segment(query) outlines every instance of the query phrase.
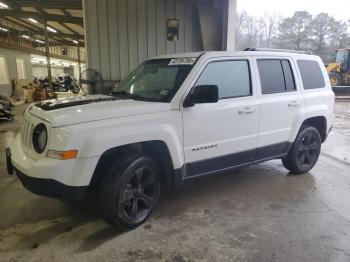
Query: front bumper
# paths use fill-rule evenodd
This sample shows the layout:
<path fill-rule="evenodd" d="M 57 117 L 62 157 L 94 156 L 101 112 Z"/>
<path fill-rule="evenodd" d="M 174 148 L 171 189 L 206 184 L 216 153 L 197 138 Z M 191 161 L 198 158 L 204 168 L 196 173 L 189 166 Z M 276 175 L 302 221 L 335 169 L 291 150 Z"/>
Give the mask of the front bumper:
<path fill-rule="evenodd" d="M 8 173 L 10 175 L 12 175 L 14 170 L 17 176 L 25 188 L 29 191 L 36 194 L 48 197 L 52 197 L 57 198 L 68 201 L 77 201 L 83 199 L 88 189 L 88 186 L 69 186 L 61 183 L 52 179 L 47 179 L 31 177 L 26 175 L 13 166 L 11 157 L 11 153 L 10 148 L 6 148 L 6 161 Z"/>
<path fill-rule="evenodd" d="M 32 193 L 48 197 L 52 197 L 61 199 L 67 201 L 78 201 L 84 198 L 88 189 L 88 186 L 82 186 L 78 187 L 65 185 L 57 181 L 50 179 L 46 179 L 34 178 L 26 175 L 19 171 L 18 169 L 14 168 L 17 176 L 25 188 Z"/>
<path fill-rule="evenodd" d="M 45 157 L 38 160 L 33 159 L 22 150 L 20 136 L 17 136 L 11 146 L 11 148 L 6 150 L 6 157 L 8 170 L 9 174 L 12 168 L 25 188 L 33 193 L 45 196 L 58 198 L 69 201 L 75 201 L 83 198 L 88 189 L 91 178 L 98 161 L 98 157 L 86 158 L 80 158 L 69 160 L 58 160 Z"/>

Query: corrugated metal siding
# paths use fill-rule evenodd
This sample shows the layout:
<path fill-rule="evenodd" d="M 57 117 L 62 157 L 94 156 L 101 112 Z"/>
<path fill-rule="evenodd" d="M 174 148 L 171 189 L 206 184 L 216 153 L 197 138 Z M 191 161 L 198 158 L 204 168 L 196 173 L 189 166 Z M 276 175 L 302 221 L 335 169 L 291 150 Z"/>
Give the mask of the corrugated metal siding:
<path fill-rule="evenodd" d="M 196 10 L 191 1 L 181 0 L 84 0 L 87 53 L 88 66 L 101 72 L 105 80 L 116 80 L 124 77 L 139 64 L 146 59 L 158 55 L 201 50 L 201 37 Z M 167 19 L 179 19 L 179 41 L 173 42 L 167 41 L 166 29 Z"/>

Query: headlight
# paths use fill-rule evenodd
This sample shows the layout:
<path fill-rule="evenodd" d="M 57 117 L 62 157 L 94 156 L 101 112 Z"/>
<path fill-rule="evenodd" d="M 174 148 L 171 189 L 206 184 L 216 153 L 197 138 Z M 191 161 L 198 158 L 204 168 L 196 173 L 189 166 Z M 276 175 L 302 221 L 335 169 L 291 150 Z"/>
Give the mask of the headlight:
<path fill-rule="evenodd" d="M 47 133 L 46 126 L 42 123 L 40 123 L 34 128 L 33 133 L 32 139 L 33 145 L 34 148 L 37 153 L 41 153 L 45 150 L 47 142 Z"/>

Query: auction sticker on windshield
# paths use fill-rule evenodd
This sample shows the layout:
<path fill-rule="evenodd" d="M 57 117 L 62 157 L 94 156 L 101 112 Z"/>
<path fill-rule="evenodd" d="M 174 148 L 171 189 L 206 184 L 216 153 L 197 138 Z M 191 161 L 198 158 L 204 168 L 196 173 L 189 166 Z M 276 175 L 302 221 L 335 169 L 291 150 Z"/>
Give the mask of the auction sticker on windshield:
<path fill-rule="evenodd" d="M 196 60 L 196 58 L 194 57 L 184 57 L 180 58 L 175 58 L 170 60 L 169 65 L 193 65 Z"/>

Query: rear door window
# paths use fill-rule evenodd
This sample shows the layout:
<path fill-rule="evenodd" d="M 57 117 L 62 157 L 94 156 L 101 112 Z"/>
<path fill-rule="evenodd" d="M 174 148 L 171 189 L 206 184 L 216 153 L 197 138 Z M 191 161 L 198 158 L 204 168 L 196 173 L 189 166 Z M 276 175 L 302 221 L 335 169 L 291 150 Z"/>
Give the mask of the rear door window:
<path fill-rule="evenodd" d="M 293 74 L 290 64 L 291 63 L 287 60 L 281 60 L 281 62 L 284 74 L 285 82 L 286 91 L 292 91 L 296 90 Z"/>
<path fill-rule="evenodd" d="M 294 91 L 296 90 L 294 78 L 291 66 L 289 61 L 285 59 L 258 59 L 257 62 L 259 73 L 262 92 L 263 94 L 267 94 L 280 93 L 290 91 Z"/>
<path fill-rule="evenodd" d="M 298 60 L 297 62 L 301 76 L 303 84 L 304 89 L 314 89 L 321 88 L 325 87 L 325 83 L 323 75 L 319 64 L 317 61 L 309 60 Z"/>

